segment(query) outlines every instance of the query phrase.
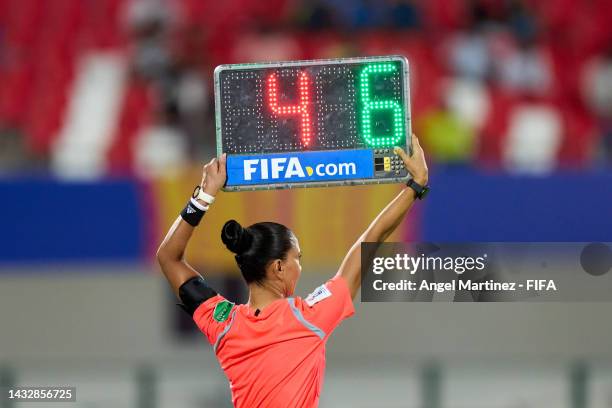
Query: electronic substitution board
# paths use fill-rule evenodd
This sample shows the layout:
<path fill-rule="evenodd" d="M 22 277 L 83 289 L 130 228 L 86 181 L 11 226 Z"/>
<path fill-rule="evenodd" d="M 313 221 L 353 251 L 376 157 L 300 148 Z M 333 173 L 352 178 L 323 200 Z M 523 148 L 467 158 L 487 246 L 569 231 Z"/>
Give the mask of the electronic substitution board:
<path fill-rule="evenodd" d="M 340 185 L 404 182 L 409 176 L 399 157 L 392 152 L 395 145 L 406 149 L 410 144 L 409 66 L 404 56 L 386 56 L 342 59 L 223 65 L 214 69 L 217 142 L 217 154 L 227 153 L 227 176 L 226 191 Z"/>

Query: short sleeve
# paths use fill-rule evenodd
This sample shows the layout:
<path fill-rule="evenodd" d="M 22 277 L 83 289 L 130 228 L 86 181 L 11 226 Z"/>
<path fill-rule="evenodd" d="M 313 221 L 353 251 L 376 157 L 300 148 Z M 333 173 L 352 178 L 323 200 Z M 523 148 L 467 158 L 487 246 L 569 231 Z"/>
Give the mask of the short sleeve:
<path fill-rule="evenodd" d="M 328 337 L 338 325 L 345 319 L 354 314 L 354 306 L 348 285 L 345 279 L 339 275 L 336 276 L 317 288 L 309 295 L 299 302 L 299 306 L 305 319 L 323 331 Z"/>
<path fill-rule="evenodd" d="M 219 336 L 225 329 L 231 320 L 235 304 L 229 301 L 219 294 L 202 303 L 195 311 L 193 315 L 193 319 L 198 328 L 207 338 L 210 344 L 213 345 L 216 343 Z"/>

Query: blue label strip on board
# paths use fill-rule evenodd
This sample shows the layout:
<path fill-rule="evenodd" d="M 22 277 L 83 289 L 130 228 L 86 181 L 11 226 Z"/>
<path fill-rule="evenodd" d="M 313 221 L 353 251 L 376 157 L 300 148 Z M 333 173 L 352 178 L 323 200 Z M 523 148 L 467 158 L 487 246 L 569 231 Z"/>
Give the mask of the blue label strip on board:
<path fill-rule="evenodd" d="M 228 186 L 307 182 L 322 181 L 330 181 L 374 178 L 373 151 L 370 149 L 359 149 L 357 150 L 322 151 L 299 152 L 236 156 L 228 156 L 227 161 Z"/>

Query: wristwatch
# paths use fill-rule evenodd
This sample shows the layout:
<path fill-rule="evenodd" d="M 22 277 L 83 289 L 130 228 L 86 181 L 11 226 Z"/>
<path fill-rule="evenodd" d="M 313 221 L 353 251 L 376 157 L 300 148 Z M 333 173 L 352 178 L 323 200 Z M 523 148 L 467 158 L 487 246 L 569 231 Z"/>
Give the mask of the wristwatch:
<path fill-rule="evenodd" d="M 414 179 L 409 179 L 406 184 L 408 187 L 412 188 L 415 192 L 415 197 L 421 200 L 427 195 L 430 189 L 429 185 L 422 186 L 418 183 L 413 180 Z"/>
<path fill-rule="evenodd" d="M 200 185 L 197 185 L 194 189 L 192 196 L 193 199 L 197 200 L 201 200 L 205 202 L 209 205 L 213 203 L 215 199 L 215 197 L 204 192 Z"/>

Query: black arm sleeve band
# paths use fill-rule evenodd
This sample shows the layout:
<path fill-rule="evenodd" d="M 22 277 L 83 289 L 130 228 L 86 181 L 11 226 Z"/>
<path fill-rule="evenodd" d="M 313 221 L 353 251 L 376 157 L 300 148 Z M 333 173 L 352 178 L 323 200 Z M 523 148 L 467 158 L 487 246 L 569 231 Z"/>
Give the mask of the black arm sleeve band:
<path fill-rule="evenodd" d="M 178 305 L 187 313 L 192 316 L 199 305 L 218 294 L 208 286 L 202 277 L 198 276 L 199 277 L 194 277 L 188 280 L 179 287 L 179 297 L 183 303 Z"/>

